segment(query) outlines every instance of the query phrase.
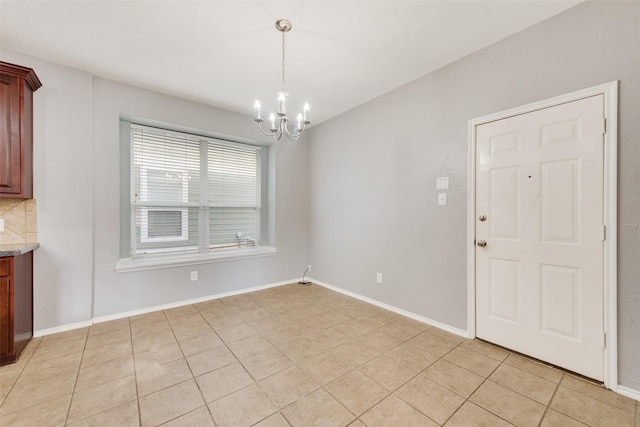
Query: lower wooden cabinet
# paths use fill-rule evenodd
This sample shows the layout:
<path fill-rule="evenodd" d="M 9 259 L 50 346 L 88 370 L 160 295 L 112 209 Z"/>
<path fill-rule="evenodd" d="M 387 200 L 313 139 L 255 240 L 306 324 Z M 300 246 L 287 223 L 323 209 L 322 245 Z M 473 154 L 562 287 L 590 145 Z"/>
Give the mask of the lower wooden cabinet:
<path fill-rule="evenodd" d="M 33 336 L 33 252 L 29 252 L 22 255 L 0 258 L 0 365 L 15 362 Z"/>

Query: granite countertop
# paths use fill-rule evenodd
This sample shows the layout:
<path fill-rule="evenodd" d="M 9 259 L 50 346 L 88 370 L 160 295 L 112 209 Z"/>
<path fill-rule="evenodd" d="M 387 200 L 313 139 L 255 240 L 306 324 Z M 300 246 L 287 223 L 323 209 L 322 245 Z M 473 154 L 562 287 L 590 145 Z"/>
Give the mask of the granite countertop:
<path fill-rule="evenodd" d="M 38 248 L 40 244 L 36 242 L 32 243 L 14 244 L 0 244 L 0 257 L 15 256 L 19 256 L 34 250 Z"/>

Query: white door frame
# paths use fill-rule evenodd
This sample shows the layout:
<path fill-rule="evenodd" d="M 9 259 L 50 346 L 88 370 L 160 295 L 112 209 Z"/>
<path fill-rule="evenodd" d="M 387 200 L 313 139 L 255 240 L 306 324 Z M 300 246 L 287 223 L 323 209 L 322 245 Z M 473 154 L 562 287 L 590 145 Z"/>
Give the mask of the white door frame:
<path fill-rule="evenodd" d="M 486 123 L 538 110 L 600 94 L 604 95 L 604 115 L 606 119 L 606 132 L 604 136 L 604 217 L 606 229 L 606 238 L 604 244 L 604 331 L 606 335 L 606 344 L 604 356 L 604 386 L 616 392 L 618 386 L 617 363 L 617 130 L 618 80 L 607 83 L 481 117 L 469 120 L 468 125 L 468 191 L 467 214 L 467 279 L 468 295 L 467 332 L 469 338 L 476 338 L 475 286 L 476 278 L 475 252 L 476 216 L 475 209 L 476 167 L 476 127 Z"/>

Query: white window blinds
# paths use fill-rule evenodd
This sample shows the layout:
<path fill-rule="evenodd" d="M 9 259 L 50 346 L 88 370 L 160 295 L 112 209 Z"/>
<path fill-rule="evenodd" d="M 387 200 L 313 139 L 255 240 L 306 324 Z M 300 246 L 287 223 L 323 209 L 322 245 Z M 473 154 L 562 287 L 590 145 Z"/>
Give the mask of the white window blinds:
<path fill-rule="evenodd" d="M 132 124 L 131 129 L 132 154 L 131 171 L 132 255 L 180 251 L 202 251 L 259 245 L 260 223 L 260 164 L 259 147 L 218 140 L 189 134 Z"/>

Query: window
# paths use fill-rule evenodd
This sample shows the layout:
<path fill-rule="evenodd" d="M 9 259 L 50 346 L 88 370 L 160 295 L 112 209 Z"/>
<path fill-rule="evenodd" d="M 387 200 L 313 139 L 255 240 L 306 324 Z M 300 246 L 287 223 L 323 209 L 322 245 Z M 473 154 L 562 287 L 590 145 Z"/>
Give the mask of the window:
<path fill-rule="evenodd" d="M 200 253 L 256 247 L 260 246 L 261 204 L 261 174 L 260 147 L 135 124 L 130 124 L 131 150 L 130 193 L 131 237 L 131 257 L 153 254 L 180 253 Z"/>

